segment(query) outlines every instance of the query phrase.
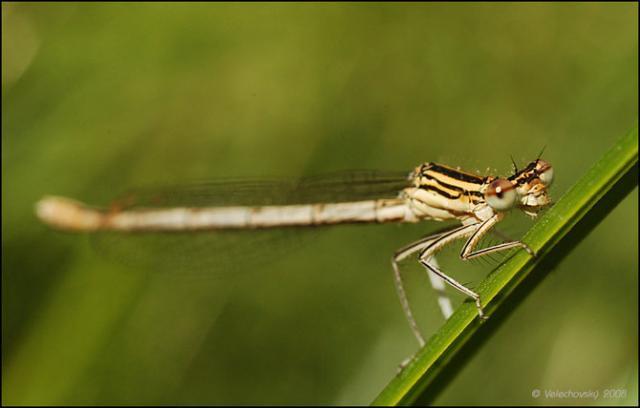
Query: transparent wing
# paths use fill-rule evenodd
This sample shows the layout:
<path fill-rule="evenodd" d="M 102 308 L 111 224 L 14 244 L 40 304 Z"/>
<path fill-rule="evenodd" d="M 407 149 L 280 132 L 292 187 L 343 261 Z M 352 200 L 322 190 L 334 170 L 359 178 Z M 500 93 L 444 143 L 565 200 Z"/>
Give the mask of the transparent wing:
<path fill-rule="evenodd" d="M 307 238 L 328 227 L 289 227 L 276 229 L 184 232 L 137 232 L 133 233 L 113 232 L 99 232 L 92 237 L 92 244 L 100 254 L 131 266 L 175 273 L 204 274 L 208 275 L 232 271 L 237 272 L 284 256 L 307 242 Z M 351 171 L 293 180 L 245 179 L 228 179 L 188 185 L 157 188 L 144 188 L 129 191 L 110 204 L 113 210 L 124 210 L 140 208 L 162 208 L 180 206 L 196 207 L 205 206 L 251 206 L 338 202 L 395 197 L 409 182 L 407 172 Z"/>
<path fill-rule="evenodd" d="M 385 172 L 360 170 L 308 177 L 296 180 L 256 179 L 225 179 L 179 186 L 135 189 L 127 192 L 113 202 L 112 206 L 119 208 L 162 207 L 187 206 L 270 205 L 300 204 L 322 202 L 337 202 L 392 197 L 409 184 L 408 172 Z"/>

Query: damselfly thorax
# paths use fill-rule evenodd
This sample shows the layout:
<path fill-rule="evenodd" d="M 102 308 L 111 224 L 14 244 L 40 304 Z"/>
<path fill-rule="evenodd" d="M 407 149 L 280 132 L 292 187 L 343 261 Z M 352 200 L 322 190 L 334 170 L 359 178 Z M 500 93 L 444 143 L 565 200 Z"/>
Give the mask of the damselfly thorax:
<path fill-rule="evenodd" d="M 262 204 L 268 201 L 246 200 L 237 203 L 225 202 L 222 206 L 213 194 L 200 194 L 204 199 L 196 205 L 155 205 L 155 200 L 131 200 L 135 204 L 113 205 L 108 209 L 93 208 L 71 199 L 59 197 L 45 197 L 36 205 L 36 213 L 43 222 L 57 229 L 82 232 L 112 231 L 125 234 L 163 232 L 196 232 L 224 230 L 241 230 L 330 225 L 353 223 L 414 223 L 424 220 L 460 220 L 461 226 L 422 239 L 397 251 L 392 260 L 396 286 L 402 306 L 412 329 L 421 346 L 425 343 L 411 311 L 397 263 L 417 252 L 419 262 L 426 268 L 436 289 L 441 293 L 446 283 L 475 300 L 480 318 L 484 316 L 481 300 L 478 294 L 442 272 L 435 261 L 434 255 L 447 244 L 460 239 L 467 239 L 460 255 L 465 260 L 495 252 L 518 247 L 523 248 L 533 255 L 529 248 L 521 241 L 509 241 L 491 247 L 475 250 L 478 243 L 504 216 L 507 211 L 517 208 L 532 216 L 550 202 L 546 191 L 553 178 L 553 169 L 547 162 L 537 159 L 508 177 L 479 176 L 436 163 L 426 163 L 414 169 L 395 192 L 384 196 L 353 200 L 348 193 L 332 199 L 330 194 L 323 194 L 323 200 L 314 201 L 308 194 L 291 194 L 291 200 L 276 200 L 276 204 Z M 441 295 L 438 301 L 445 317 L 451 314 L 451 304 Z M 357 180 L 343 185 L 355 192 L 360 186 Z M 329 191 L 338 185 L 332 182 L 319 185 Z M 304 188 L 293 187 L 290 192 L 304 191 Z M 379 186 L 390 186 L 386 178 Z"/>

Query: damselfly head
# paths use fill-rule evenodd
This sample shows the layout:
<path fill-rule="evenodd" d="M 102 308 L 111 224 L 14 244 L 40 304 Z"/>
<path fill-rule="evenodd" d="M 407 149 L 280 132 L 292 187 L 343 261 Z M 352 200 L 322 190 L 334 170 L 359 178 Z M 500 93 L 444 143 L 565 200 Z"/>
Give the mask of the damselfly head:
<path fill-rule="evenodd" d="M 484 197 L 488 205 L 496 211 L 506 211 L 517 206 L 529 215 L 535 217 L 538 211 L 552 202 L 548 195 L 548 188 L 551 184 L 553 180 L 553 169 L 548 162 L 538 159 L 528 164 L 524 169 L 514 172 L 516 173 L 508 178 L 493 178 L 488 180 L 489 184 L 487 184 L 483 191 Z"/>
<path fill-rule="evenodd" d="M 529 164 L 523 169 L 513 175 L 509 179 L 515 186 L 519 199 L 519 207 L 527 214 L 535 217 L 538 211 L 552 202 L 548 194 L 548 189 L 553 181 L 554 172 L 552 166 L 547 162 L 541 159 L 537 159 Z"/>

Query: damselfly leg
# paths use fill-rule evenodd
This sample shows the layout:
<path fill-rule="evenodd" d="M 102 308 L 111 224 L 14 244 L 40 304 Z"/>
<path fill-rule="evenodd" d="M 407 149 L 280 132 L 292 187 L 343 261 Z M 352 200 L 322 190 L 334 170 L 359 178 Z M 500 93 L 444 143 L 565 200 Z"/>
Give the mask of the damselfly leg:
<path fill-rule="evenodd" d="M 426 343 L 413 314 L 404 287 L 398 263 L 414 253 L 419 252 L 418 259 L 429 273 L 432 286 L 439 296 L 438 303 L 445 319 L 449 317 L 451 313 L 450 301 L 446 296 L 442 282 L 446 283 L 465 295 L 473 299 L 476 305 L 479 317 L 483 319 L 487 318 L 484 312 L 480 295 L 441 271 L 435 259 L 435 254 L 446 245 L 458 239 L 468 238 L 460 254 L 461 259 L 466 260 L 517 247 L 522 247 L 533 256 L 533 251 L 525 244 L 519 241 L 511 241 L 474 251 L 480 241 L 502 218 L 502 214 L 496 214 L 487 220 L 454 228 L 448 231 L 435 234 L 422 239 L 398 251 L 394 256 L 392 262 L 396 287 L 404 312 L 412 330 L 421 347 Z"/>
<path fill-rule="evenodd" d="M 461 259 L 466 260 L 493 253 L 518 247 L 520 247 L 527 251 L 530 255 L 535 256 L 534 252 L 525 244 L 523 242 L 516 240 L 506 242 L 489 247 L 474 251 L 475 248 L 482 238 L 485 235 L 500 221 L 504 218 L 504 214 L 500 213 L 497 213 L 490 218 L 480 223 L 472 225 L 478 225 L 477 229 L 467 241 L 463 247 L 460 257 Z"/>

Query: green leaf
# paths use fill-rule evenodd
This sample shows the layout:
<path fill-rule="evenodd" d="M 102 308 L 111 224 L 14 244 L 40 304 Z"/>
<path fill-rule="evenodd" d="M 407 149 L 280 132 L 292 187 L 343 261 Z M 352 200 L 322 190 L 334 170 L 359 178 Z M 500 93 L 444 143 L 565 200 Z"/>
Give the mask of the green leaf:
<path fill-rule="evenodd" d="M 390 381 L 374 401 L 372 405 L 408 405 L 418 402 L 429 403 L 469 354 L 473 354 L 473 347 L 478 345 L 492 333 L 503 318 L 513 307 L 506 307 L 507 302 L 515 303 L 532 290 L 535 283 L 534 278 L 540 279 L 608 214 L 637 184 L 638 135 L 636 127 L 622 138 L 547 212 L 538 221 L 522 239 L 537 253 L 535 258 L 520 250 L 500 266 L 481 283 L 478 290 L 486 311 L 492 315 L 487 323 L 481 323 L 477 317 L 477 311 L 473 302 L 464 302 L 416 355 L 411 364 Z M 526 285 L 520 284 L 530 275 Z"/>

